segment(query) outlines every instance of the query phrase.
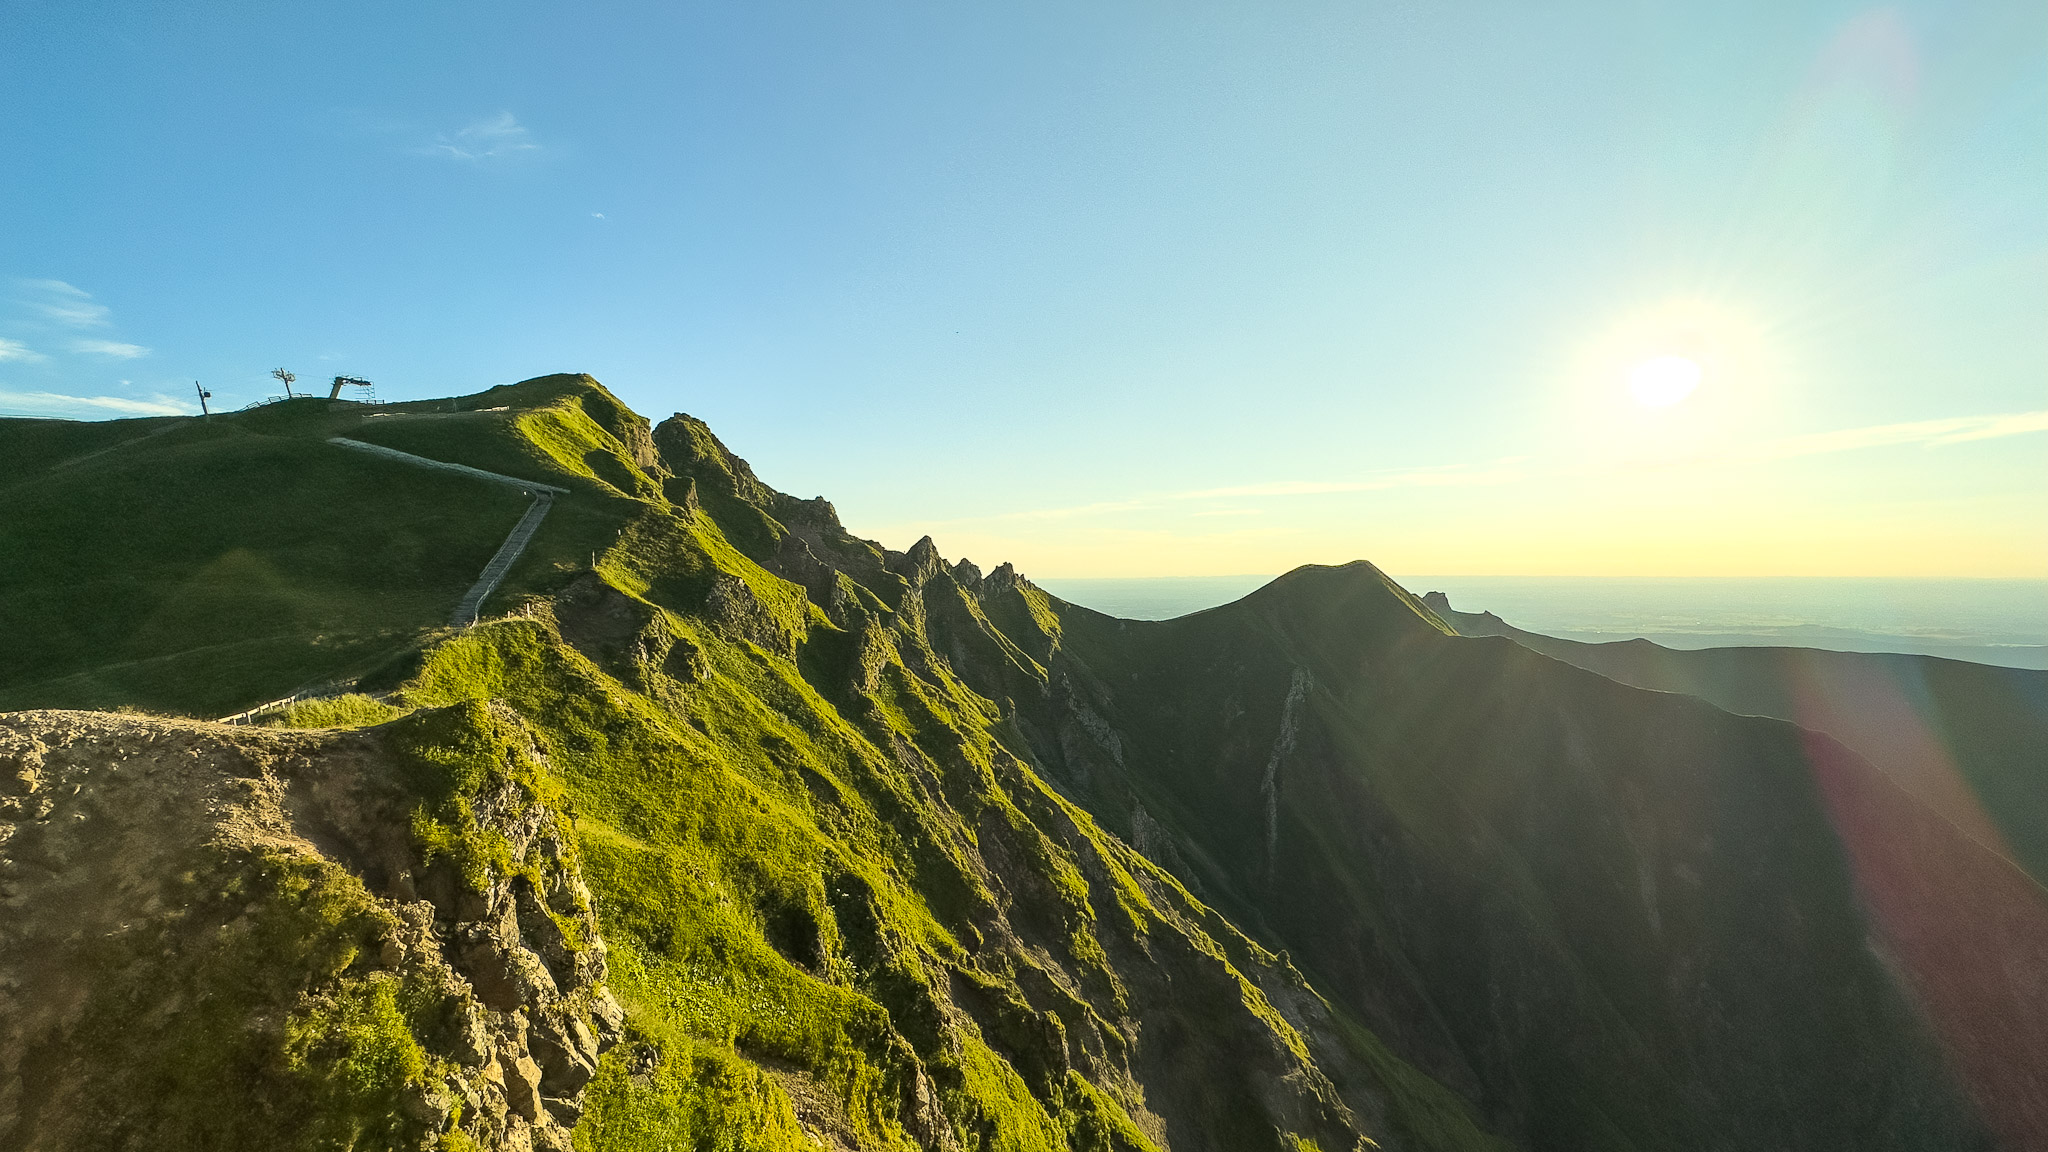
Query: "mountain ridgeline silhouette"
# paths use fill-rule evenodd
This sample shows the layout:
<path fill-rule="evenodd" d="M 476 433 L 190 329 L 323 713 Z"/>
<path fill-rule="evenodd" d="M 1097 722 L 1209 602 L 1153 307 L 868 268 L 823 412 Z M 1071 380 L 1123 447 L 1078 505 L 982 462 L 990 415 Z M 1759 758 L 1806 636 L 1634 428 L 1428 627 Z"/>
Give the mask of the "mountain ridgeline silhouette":
<path fill-rule="evenodd" d="M 367 919 L 407 924 L 404 948 L 314 955 L 251 933 L 236 956 L 283 970 L 263 1011 L 290 1024 L 233 1060 L 281 1060 L 297 1078 L 229 1079 L 216 1092 L 295 1093 L 306 1124 L 231 1130 L 188 1104 L 91 1111 L 90 1100 L 155 1079 L 76 1020 L 169 1014 L 135 978 L 51 970 L 0 937 L 1 1017 L 38 994 L 77 997 L 84 1014 L 35 1016 L 23 1041 L 60 1060 L 61 1115 L 0 1092 L 0 1144 L 25 1147 L 336 1146 L 336 1131 L 407 1147 L 1093 1149 L 2024 1149 L 2048 1141 L 2042 886 L 2013 861 L 2044 794 L 2029 681 L 1980 706 L 2003 754 L 1979 753 L 2013 847 L 1989 846 L 1859 752 L 1865 736 L 1724 709 L 1713 692 L 1583 667 L 1409 594 L 1368 563 L 1297 569 L 1237 602 L 1166 622 L 1118 620 L 1052 597 L 1010 566 L 946 560 L 929 538 L 899 553 L 847 533 L 830 502 L 778 493 L 691 416 L 649 425 L 587 377 L 553 375 L 451 401 L 372 407 L 314 401 L 125 433 L 0 428 L 14 443 L 61 435 L 2 478 L 40 520 L 0 511 L 7 547 L 66 532 L 59 554 L 15 570 L 7 594 L 59 609 L 6 620 L 42 658 L 0 665 L 0 707 L 231 711 L 324 679 L 354 688 L 270 713 L 273 724 L 358 730 L 272 746 L 208 726 L 130 716 L 127 735 L 44 711 L 5 716 L 21 778 L 157 740 L 226 741 L 219 770 L 290 797 L 303 779 L 397 780 L 368 811 L 396 813 L 377 864 L 302 806 L 272 821 Z M 502 490 L 328 445 L 336 435 L 566 489 L 474 628 L 440 623 L 521 510 Z M 157 496 L 153 475 L 198 461 L 290 473 L 291 484 L 237 492 L 230 520 L 212 495 Z M 167 941 L 151 972 L 218 941 L 134 886 L 102 897 Z M 60 876 L 66 862 L 19 849 L 45 842 L 33 786 L 18 785 L 5 817 L 23 829 L 0 859 Z M 185 830 L 177 843 L 223 877 L 260 872 L 252 839 Z M 333 517 L 290 510 L 307 501 L 350 501 L 355 551 L 321 546 Z M 271 1035 L 212 1000 L 213 1035 Z M 336 1053 L 356 1088 L 320 1078 L 310 1051 Z M 305 898 L 267 881 L 249 909 Z M 121 512 L 94 512 L 123 483 Z"/>

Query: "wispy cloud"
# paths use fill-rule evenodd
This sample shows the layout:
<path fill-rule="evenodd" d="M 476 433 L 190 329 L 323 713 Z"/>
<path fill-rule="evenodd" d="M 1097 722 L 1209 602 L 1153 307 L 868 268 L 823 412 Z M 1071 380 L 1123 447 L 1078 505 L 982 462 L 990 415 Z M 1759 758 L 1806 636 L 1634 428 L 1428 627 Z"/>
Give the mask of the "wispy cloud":
<path fill-rule="evenodd" d="M 118 359 L 133 359 L 147 356 L 150 352 L 149 348 L 135 344 L 104 340 L 81 340 L 73 343 L 73 351 Z"/>
<path fill-rule="evenodd" d="M 110 309 L 94 301 L 91 294 L 64 281 L 51 279 L 38 279 L 19 282 L 26 295 L 23 301 L 31 311 L 46 319 L 68 326 L 81 328 L 102 326 L 109 321 Z"/>
<path fill-rule="evenodd" d="M 1451 487 L 1490 486 L 1527 479 L 1526 458 L 1515 458 L 1478 466 L 1458 465 L 1390 471 L 1350 480 L 1332 481 L 1282 481 L 1198 490 L 1170 494 L 1165 499 L 1175 500 L 1312 495 L 1383 490 L 1416 487 Z"/>
<path fill-rule="evenodd" d="M 1773 458 L 1794 457 L 1899 445 L 1918 444 L 1933 447 L 2048 430 L 2048 410 L 2000 415 L 1950 418 L 1873 426 L 1785 438 L 1763 446 L 1757 455 Z"/>
<path fill-rule="evenodd" d="M 14 310 L 10 322 L 43 337 L 37 341 L 51 354 L 35 349 L 18 339 L 0 338 L 0 361 L 42 365 L 55 358 L 60 364 L 76 356 L 106 360 L 135 360 L 151 355 L 152 349 L 140 344 L 108 338 L 112 317 L 111 309 L 95 300 L 91 293 L 71 283 L 55 279 L 20 279 L 12 282 Z M 12 396 L 62 396 L 62 394 L 17 392 Z M 67 336 L 60 331 L 67 328 L 75 331 Z M 95 328 L 105 334 L 88 335 Z M 64 381 L 49 381 L 64 387 Z"/>
<path fill-rule="evenodd" d="M 188 415 L 190 407 L 160 393 L 145 399 L 111 396 L 77 396 L 48 392 L 17 392 L 0 390 L 0 408 L 40 415 L 59 415 L 102 416 L 108 413 L 130 416 Z"/>
<path fill-rule="evenodd" d="M 508 111 L 473 122 L 451 134 L 442 134 L 431 144 L 418 150 L 424 154 L 444 156 L 463 161 L 478 161 L 540 150 L 540 145 L 532 140 L 530 132 Z"/>
<path fill-rule="evenodd" d="M 1140 510 L 1156 506 L 1156 498 L 1092 503 L 1085 505 L 1030 510 L 1001 514 L 991 517 L 976 517 L 971 520 L 998 519 L 1063 519 L 1125 511 Z"/>

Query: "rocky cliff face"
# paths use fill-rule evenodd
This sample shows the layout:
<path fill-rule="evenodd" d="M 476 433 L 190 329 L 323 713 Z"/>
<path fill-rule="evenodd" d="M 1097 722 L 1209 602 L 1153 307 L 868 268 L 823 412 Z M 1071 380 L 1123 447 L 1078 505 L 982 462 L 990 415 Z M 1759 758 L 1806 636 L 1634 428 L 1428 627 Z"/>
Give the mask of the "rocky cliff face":
<path fill-rule="evenodd" d="M 302 734 L 90 713 L 26 712 L 0 719 L 0 895 L 0 1147 L 30 1149 L 301 1147 L 426 1148 L 466 1139 L 490 1148 L 567 1149 L 586 1085 L 624 1018 L 605 986 L 604 949 L 565 821 L 545 797 L 545 763 L 448 764 L 458 721 L 497 722 L 496 716 L 422 717 L 383 732 Z"/>

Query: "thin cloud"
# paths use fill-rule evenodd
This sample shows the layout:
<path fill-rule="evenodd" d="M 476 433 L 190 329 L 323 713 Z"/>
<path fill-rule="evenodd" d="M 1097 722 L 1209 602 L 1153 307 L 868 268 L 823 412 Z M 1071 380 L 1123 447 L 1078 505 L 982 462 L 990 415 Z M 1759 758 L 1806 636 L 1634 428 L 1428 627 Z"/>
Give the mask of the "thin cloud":
<path fill-rule="evenodd" d="M 443 134 L 432 144 L 419 150 L 422 154 L 444 156 L 463 161 L 473 162 L 540 150 L 540 145 L 532 140 L 529 131 L 509 112 L 502 112 L 495 116 L 476 121 L 449 135 Z"/>
<path fill-rule="evenodd" d="M 190 414 L 189 407 L 160 394 L 148 399 L 139 399 L 111 396 L 76 396 L 47 392 L 16 392 L 0 390 L 0 408 L 25 410 L 37 415 L 103 415 L 110 413 L 127 416 L 178 416 Z"/>
<path fill-rule="evenodd" d="M 1975 425 L 1939 436 L 1929 443 L 1936 445 L 1944 445 L 1983 439 L 1999 438 L 2033 432 L 2048 431 L 2048 410 L 1991 417 L 1977 418 Z"/>
<path fill-rule="evenodd" d="M 135 359 L 149 355 L 151 349 L 135 344 L 104 340 L 80 340 L 73 345 L 73 349 L 78 352 L 120 359 Z"/>
<path fill-rule="evenodd" d="M 1078 506 L 1031 510 L 1002 514 L 991 517 L 972 517 L 959 522 L 976 522 L 989 519 L 1005 520 L 1012 519 L 1060 519 L 1114 512 L 1146 509 L 1154 506 L 1156 502 L 1145 500 L 1112 501 Z"/>
<path fill-rule="evenodd" d="M 12 361 L 26 363 L 32 363 L 44 361 L 48 358 L 34 351 L 21 342 L 0 338 L 0 362 Z"/>
<path fill-rule="evenodd" d="M 1282 481 L 1165 493 L 1141 498 L 1021 511 L 939 522 L 948 524 L 1025 520 L 1057 520 L 1131 511 L 1153 510 L 1172 503 L 1200 500 L 1315 495 L 1417 487 L 1485 486 L 1511 483 L 1529 478 L 1531 473 L 1522 468 L 1523 457 L 1478 467 L 1450 466 L 1394 471 L 1348 481 Z M 1254 509 L 1227 509 L 1196 513 L 1200 515 L 1235 516 L 1258 514 Z"/>
<path fill-rule="evenodd" d="M 21 285 L 30 294 L 23 302 L 34 312 L 45 318 L 70 327 L 97 327 L 109 323 L 110 309 L 94 301 L 91 294 L 60 279 L 22 280 Z"/>
<path fill-rule="evenodd" d="M 1283 481 L 1199 490 L 1171 494 L 1163 498 L 1171 500 L 1311 495 L 1386 490 L 1395 488 L 1490 486 L 1514 482 L 1528 478 L 1529 472 L 1521 466 L 1523 460 L 1519 458 L 1481 466 L 1446 466 L 1395 471 L 1347 481 Z"/>
<path fill-rule="evenodd" d="M 2044 431 L 2048 431 L 2048 410 L 2000 415 L 1950 418 L 1872 426 L 1784 438 L 1763 446 L 1755 455 L 1767 458 L 1788 458 L 1892 446 L 1916 444 L 1933 447 Z"/>

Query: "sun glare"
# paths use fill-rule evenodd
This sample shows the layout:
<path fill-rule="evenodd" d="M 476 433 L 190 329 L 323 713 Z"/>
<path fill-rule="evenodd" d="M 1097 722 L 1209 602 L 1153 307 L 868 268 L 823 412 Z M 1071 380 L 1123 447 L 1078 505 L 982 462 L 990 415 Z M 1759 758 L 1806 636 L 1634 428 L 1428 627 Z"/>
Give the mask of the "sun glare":
<path fill-rule="evenodd" d="M 1635 365 L 1629 372 L 1629 392 L 1638 404 L 1651 408 L 1666 408 L 1680 403 L 1693 393 L 1702 379 L 1703 369 L 1697 361 L 1680 355 L 1664 354 L 1645 360 Z"/>
<path fill-rule="evenodd" d="M 1797 390 L 1780 347 L 1752 310 L 1737 302 L 1695 297 L 1673 297 L 1620 313 L 1573 351 L 1561 379 L 1559 418 L 1569 422 L 1566 433 L 1588 457 L 1663 466 L 1722 455 L 1772 428 L 1784 399 Z"/>

